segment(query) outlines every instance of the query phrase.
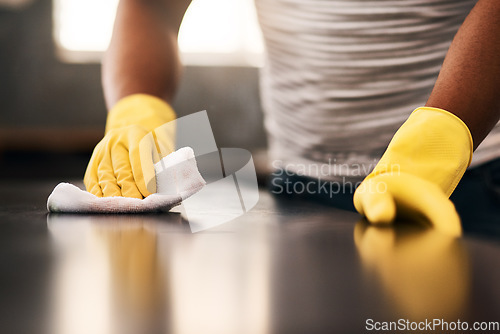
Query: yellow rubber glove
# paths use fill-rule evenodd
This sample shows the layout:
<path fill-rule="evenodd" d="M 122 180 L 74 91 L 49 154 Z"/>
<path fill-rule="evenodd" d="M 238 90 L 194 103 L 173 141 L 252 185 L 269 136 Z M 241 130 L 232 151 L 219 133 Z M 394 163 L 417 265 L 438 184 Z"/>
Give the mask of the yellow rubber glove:
<path fill-rule="evenodd" d="M 371 174 L 367 176 L 354 194 L 354 204 L 357 211 L 366 217 L 369 222 L 376 224 L 391 223 L 398 217 L 413 220 L 420 220 L 424 219 L 436 228 L 450 235 L 457 236 L 461 234 L 460 219 L 449 197 L 455 189 L 471 161 L 473 149 L 472 137 L 468 128 L 458 117 L 442 109 L 425 107 L 416 109 L 396 133 L 383 156 Z"/>
<path fill-rule="evenodd" d="M 158 136 L 153 130 L 176 118 L 175 112 L 167 103 L 156 97 L 143 94 L 134 94 L 121 99 L 108 113 L 104 138 L 95 147 L 84 177 L 84 184 L 89 192 L 100 197 L 118 196 L 142 198 L 156 192 L 156 187 L 154 165 L 161 157 L 173 151 L 173 138 L 163 132 Z"/>

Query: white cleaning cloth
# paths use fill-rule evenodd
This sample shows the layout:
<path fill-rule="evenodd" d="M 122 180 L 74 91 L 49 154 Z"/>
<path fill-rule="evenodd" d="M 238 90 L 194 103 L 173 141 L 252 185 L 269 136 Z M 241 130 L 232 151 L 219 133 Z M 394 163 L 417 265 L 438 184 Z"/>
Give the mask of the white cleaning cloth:
<path fill-rule="evenodd" d="M 143 199 L 123 197 L 98 197 L 69 183 L 61 183 L 56 186 L 48 199 L 47 206 L 49 212 L 84 213 L 133 213 L 156 212 L 165 212 L 178 205 L 185 199 L 196 193 L 204 187 L 205 182 L 198 169 L 192 148 L 184 147 L 170 154 L 154 165 L 156 174 L 157 192 Z"/>

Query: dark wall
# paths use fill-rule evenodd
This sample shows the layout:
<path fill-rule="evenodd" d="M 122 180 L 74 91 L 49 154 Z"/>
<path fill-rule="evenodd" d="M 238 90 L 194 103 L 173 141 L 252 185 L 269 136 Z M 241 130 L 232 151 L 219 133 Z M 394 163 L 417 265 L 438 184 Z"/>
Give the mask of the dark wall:
<path fill-rule="evenodd" d="M 100 64 L 70 64 L 62 62 L 56 57 L 56 50 L 52 35 L 52 0 L 39 0 L 22 10 L 16 11 L 0 8 L 0 149 L 73 150 L 91 150 L 103 132 L 106 112 L 100 81 Z M 218 67 L 187 67 L 174 107 L 180 116 L 201 110 L 207 110 L 219 146 L 253 148 L 265 146 L 265 141 L 258 92 L 258 70 L 254 68 Z"/>
<path fill-rule="evenodd" d="M 50 0 L 38 0 L 25 9 L 17 11 L 5 10 L 0 10 L 0 91 L 1 111 L 0 120 L 2 127 L 21 126 L 94 126 L 103 122 L 105 114 L 102 93 L 100 87 L 100 69 L 98 64 L 66 64 L 59 61 L 55 56 L 55 46 L 52 37 L 52 4 Z"/>
<path fill-rule="evenodd" d="M 213 67 L 187 67 L 174 106 L 179 116 L 206 109 L 218 144 L 222 147 L 236 147 L 252 149 L 265 147 L 266 143 L 258 90 L 258 72 L 257 68 Z"/>

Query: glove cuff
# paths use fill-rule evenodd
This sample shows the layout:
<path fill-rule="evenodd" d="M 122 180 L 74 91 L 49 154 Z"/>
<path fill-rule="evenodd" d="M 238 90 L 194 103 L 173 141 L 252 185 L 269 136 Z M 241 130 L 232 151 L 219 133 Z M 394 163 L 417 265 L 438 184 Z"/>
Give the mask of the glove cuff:
<path fill-rule="evenodd" d="M 470 131 L 468 127 L 458 116 L 443 109 L 432 107 L 420 107 L 415 109 L 412 113 L 412 115 L 419 112 L 428 113 L 426 114 L 435 113 L 440 113 L 445 115 L 449 119 L 448 123 L 454 123 L 464 131 L 457 131 L 456 135 L 462 137 L 460 143 L 457 137 L 457 144 L 462 144 L 468 147 L 467 152 L 468 160 L 466 168 L 470 165 L 472 160 L 473 154 L 473 139 Z"/>
<path fill-rule="evenodd" d="M 395 134 L 383 156 L 369 177 L 382 174 L 400 172 L 411 174 L 431 182 L 439 186 L 447 196 L 450 196 L 459 182 L 472 159 L 473 147 L 472 137 L 468 128 L 464 122 L 455 115 L 443 109 L 426 107 L 420 107 L 415 110 Z"/>
<path fill-rule="evenodd" d="M 145 94 L 133 94 L 120 99 L 110 110 L 107 117 L 105 133 L 107 133 L 111 130 L 124 127 L 131 125 L 138 125 L 143 127 L 146 131 L 150 132 L 163 124 L 176 119 L 176 114 L 169 104 L 157 97 Z"/>

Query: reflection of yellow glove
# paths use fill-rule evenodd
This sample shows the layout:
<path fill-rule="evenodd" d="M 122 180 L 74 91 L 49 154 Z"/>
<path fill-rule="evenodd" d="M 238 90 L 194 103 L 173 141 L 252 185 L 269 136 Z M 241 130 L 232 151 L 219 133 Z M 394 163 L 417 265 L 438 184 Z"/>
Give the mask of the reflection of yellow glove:
<path fill-rule="evenodd" d="M 87 190 L 98 197 L 119 196 L 142 198 L 148 196 L 156 191 L 155 174 L 153 165 L 159 158 L 157 152 L 166 152 L 165 146 L 173 148 L 170 143 L 162 143 L 159 148 L 158 139 L 153 134 L 153 130 L 165 123 L 174 120 L 176 116 L 171 107 L 161 99 L 146 94 L 134 94 L 121 99 L 109 112 L 107 119 L 105 135 L 95 148 L 85 174 L 84 181 Z"/>
<path fill-rule="evenodd" d="M 157 246 L 157 233 L 152 225 L 148 226 L 141 220 L 121 219 L 118 223 L 102 221 L 103 224 L 95 224 L 95 232 L 102 238 L 109 253 L 109 266 L 113 290 L 117 294 L 114 296 L 123 311 L 130 311 L 126 315 L 131 321 L 138 320 L 142 317 L 152 317 L 155 309 L 161 301 L 163 286 L 161 267 L 158 261 Z"/>
<path fill-rule="evenodd" d="M 416 109 L 396 133 L 383 156 L 371 174 L 366 177 L 354 195 L 354 204 L 358 212 L 366 216 L 371 223 L 390 223 L 398 217 L 415 220 L 424 217 L 430 224 L 451 235 L 460 235 L 461 231 L 460 220 L 449 197 L 459 182 L 471 160 L 473 148 L 471 135 L 466 125 L 456 116 L 442 109 L 422 107 Z"/>
<path fill-rule="evenodd" d="M 436 230 L 422 229 L 414 225 L 402 224 L 389 228 L 381 228 L 361 221 L 356 224 L 354 231 L 354 241 L 364 267 L 371 282 L 375 277 L 380 280 L 383 288 L 381 292 L 395 304 L 389 303 L 399 314 L 416 321 L 423 320 L 433 314 L 437 314 L 447 321 L 452 321 L 462 314 L 467 303 L 470 292 L 470 268 L 466 250 L 461 240 L 440 233 Z"/>

